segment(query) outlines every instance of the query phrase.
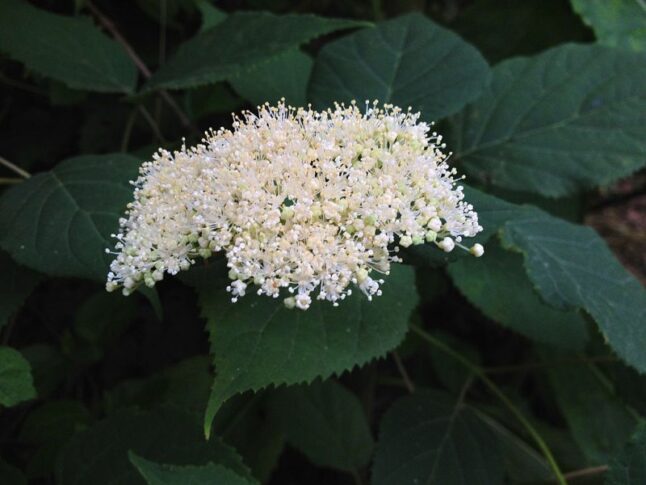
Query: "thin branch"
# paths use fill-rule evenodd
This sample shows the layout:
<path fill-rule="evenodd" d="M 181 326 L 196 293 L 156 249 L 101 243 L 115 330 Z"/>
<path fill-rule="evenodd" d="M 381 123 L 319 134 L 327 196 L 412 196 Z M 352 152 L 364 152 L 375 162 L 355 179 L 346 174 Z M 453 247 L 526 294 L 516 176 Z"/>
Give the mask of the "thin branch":
<path fill-rule="evenodd" d="M 88 0 L 84 3 L 104 28 L 110 32 L 117 42 L 121 44 L 144 77 L 148 79 L 152 77 L 152 73 L 130 44 L 122 35 L 111 20 L 107 17 L 94 5 L 92 1 Z M 199 133 L 199 130 L 192 123 L 176 102 L 168 92 L 164 90 L 158 90 L 160 95 L 174 111 L 184 126 Z"/>
<path fill-rule="evenodd" d="M 160 17 L 159 24 L 160 28 L 159 32 L 158 51 L 158 65 L 161 66 L 165 63 L 166 56 L 167 32 L 167 0 L 160 0 L 159 5 L 160 9 L 159 12 Z M 157 98 L 154 113 L 155 119 L 158 125 L 161 123 L 162 107 L 162 102 L 161 98 Z"/>
<path fill-rule="evenodd" d="M 29 84 L 18 81 L 8 77 L 2 73 L 0 73 L 0 82 L 12 87 L 23 90 L 27 92 L 41 96 L 47 97 L 48 95 L 47 93 Z"/>
<path fill-rule="evenodd" d="M 6 167 L 15 173 L 26 179 L 31 177 L 30 173 L 19 167 L 11 162 L 0 156 L 0 165 L 2 165 Z"/>
<path fill-rule="evenodd" d="M 144 118 L 148 123 L 157 138 L 162 144 L 166 144 L 167 142 L 162 133 L 160 128 L 153 117 L 144 106 L 140 105 L 139 104 L 138 109 Z"/>
<path fill-rule="evenodd" d="M 409 393 L 415 393 L 415 388 L 414 384 L 410 378 L 408 373 L 397 351 L 393 351 L 391 354 L 398 370 Z"/>
<path fill-rule="evenodd" d="M 20 183 L 24 181 L 26 179 L 22 178 L 10 178 L 0 177 L 0 185 L 12 185 Z"/>
<path fill-rule="evenodd" d="M 550 465 L 557 481 L 561 485 L 568 485 L 550 449 L 533 425 L 526 419 L 522 413 L 516 406 L 504 393 L 485 373 L 480 366 L 478 366 L 443 342 L 425 331 L 416 325 L 410 325 L 411 330 L 423 339 L 435 347 L 451 357 L 469 370 L 485 384 L 489 389 L 507 408 L 522 425 L 527 431 L 543 454 Z"/>
<path fill-rule="evenodd" d="M 591 467 L 570 472 L 566 473 L 563 477 L 567 480 L 575 479 L 583 477 L 587 477 L 599 474 L 603 474 L 610 468 L 606 465 L 602 465 L 600 466 Z"/>
<path fill-rule="evenodd" d="M 618 358 L 611 356 L 596 356 L 598 357 L 582 358 L 556 359 L 557 360 L 503 366 L 487 367 L 481 369 L 487 374 L 493 374 L 506 373 L 521 372 L 545 368 L 545 367 L 574 364 L 585 365 L 592 363 L 608 363 L 617 362 Z"/>
<path fill-rule="evenodd" d="M 127 120 L 122 138 L 121 145 L 121 152 L 127 152 L 131 136 L 134 126 L 139 109 L 136 106 L 131 112 Z"/>

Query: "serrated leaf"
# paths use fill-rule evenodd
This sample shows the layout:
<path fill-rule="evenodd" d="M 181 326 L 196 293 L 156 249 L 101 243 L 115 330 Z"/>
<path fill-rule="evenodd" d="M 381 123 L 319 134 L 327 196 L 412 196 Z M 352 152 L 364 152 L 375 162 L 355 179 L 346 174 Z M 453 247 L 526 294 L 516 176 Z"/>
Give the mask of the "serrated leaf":
<path fill-rule="evenodd" d="M 597 38 L 603 44 L 622 47 L 642 52 L 646 50 L 646 6 L 642 0 L 571 0 L 573 8 L 594 31 Z"/>
<path fill-rule="evenodd" d="M 639 426 L 629 441 L 620 453 L 609 461 L 609 470 L 604 483 L 607 485 L 640 485 L 646 482 L 646 422 L 641 422 Z"/>
<path fill-rule="evenodd" d="M 494 321 L 519 333 L 533 340 L 561 348 L 575 350 L 583 350 L 587 339 L 586 323 L 583 317 L 575 311 L 562 311 L 549 306 L 543 302 L 535 291 L 524 269 L 522 256 L 503 250 L 496 242 L 491 242 L 487 247 L 485 255 L 481 258 L 463 258 L 447 267 L 453 282 L 468 300 Z"/>
<path fill-rule="evenodd" d="M 417 393 L 399 400 L 390 408 L 382 419 L 372 475 L 372 484 L 377 485 L 391 485 L 433 483 L 445 485 L 498 484 L 503 483 L 504 471 L 501 454 L 495 437 L 488 426 L 482 423 L 473 410 L 444 393 L 434 391 Z"/>
<path fill-rule="evenodd" d="M 610 456 L 619 452 L 635 428 L 637 422 L 635 417 L 621 400 L 615 395 L 611 386 L 606 379 L 593 364 L 579 366 L 568 366 L 548 367 L 546 371 L 556 399 L 569 427 L 574 439 L 591 465 L 604 465 Z M 543 355 L 552 355 L 546 351 Z"/>
<path fill-rule="evenodd" d="M 207 484 L 222 485 L 251 485 L 258 482 L 249 480 L 222 466 L 211 463 L 199 466 L 180 466 L 156 463 L 145 459 L 130 451 L 129 456 L 130 461 L 137 469 L 148 485 L 203 485 Z"/>
<path fill-rule="evenodd" d="M 132 187 L 128 181 L 137 178 L 139 161 L 123 153 L 108 155 L 82 156 L 66 160 L 50 171 L 36 175 L 6 191 L 0 199 L 0 244 L 17 262 L 47 274 L 58 276 L 73 276 L 104 280 L 112 255 L 105 254 L 105 249 L 114 246 L 114 241 L 109 235 L 118 228 L 118 220 L 132 196 Z"/>
<path fill-rule="evenodd" d="M 16 60 L 39 73 L 57 80 L 72 88 L 91 91 L 133 93 L 137 76 L 136 67 L 123 48 L 116 42 L 107 37 L 86 18 L 57 15 L 34 7 L 24 0 L 1 0 L 0 5 L 0 49 Z"/>
<path fill-rule="evenodd" d="M 421 111 L 426 121 L 432 121 L 456 112 L 468 102 L 476 99 L 489 81 L 490 73 L 488 65 L 477 50 L 450 31 L 443 28 L 420 14 L 410 14 L 378 24 L 375 28 L 363 30 L 326 45 L 321 51 L 316 61 L 310 86 L 309 97 L 317 108 L 328 108 L 335 102 L 349 102 L 354 99 L 361 103 L 367 100 L 377 99 L 382 103 L 392 103 L 405 109 L 409 106 Z"/>
<path fill-rule="evenodd" d="M 297 49 L 292 49 L 269 59 L 265 62 L 240 73 L 231 78 L 230 82 L 234 89 L 240 96 L 257 105 L 267 102 L 274 104 L 282 98 L 289 104 L 293 106 L 304 106 L 306 102 L 306 91 L 312 68 L 313 61 L 310 56 Z"/>
<path fill-rule="evenodd" d="M 317 377 L 326 378 L 364 364 L 387 353 L 402 341 L 407 330 L 408 319 L 418 300 L 415 290 L 413 269 L 405 266 L 394 265 L 383 286 L 383 295 L 370 301 L 358 290 L 336 307 L 327 302 L 315 301 L 307 311 L 287 310 L 282 300 L 254 295 L 245 296 L 244 301 L 234 304 L 230 303 L 230 294 L 224 290 L 228 283 L 225 271 L 205 273 L 196 282 L 203 315 L 206 319 L 217 373 L 205 417 L 205 430 L 208 435 L 214 415 L 223 403 L 233 395 L 250 390 L 256 391 L 271 385 L 294 384 L 312 381 Z"/>
<path fill-rule="evenodd" d="M 528 276 L 545 301 L 560 308 L 578 307 L 586 310 L 597 323 L 607 342 L 624 361 L 642 372 L 646 372 L 646 327 L 643 323 L 646 319 L 646 292 L 640 283 L 619 263 L 603 241 L 594 230 L 567 222 L 549 215 L 537 209 L 528 208 L 524 216 L 512 219 L 503 226 L 501 235 L 504 246 L 522 252 Z"/>
<path fill-rule="evenodd" d="M 646 161 L 646 138 L 642 127 L 646 124 L 646 68 L 642 56 L 598 45 L 570 45 L 556 47 L 531 58 L 517 58 L 500 63 L 493 69 L 493 82 L 479 99 L 452 118 L 449 145 L 456 153 L 461 165 L 468 174 L 504 188 L 537 193 L 553 197 L 569 195 L 599 185 L 607 184 L 631 173 L 643 166 Z"/>
<path fill-rule="evenodd" d="M 16 350 L 12 348 L 4 346 L 0 346 L 0 405 L 10 407 L 24 401 L 32 399 L 36 397 L 36 392 L 33 383 L 30 366 L 27 360 Z"/>
<path fill-rule="evenodd" d="M 56 484 L 61 485 L 91 483 L 98 485 L 118 483 L 124 485 L 145 483 L 128 459 L 129 451 L 161 463 L 172 463 L 178 465 L 202 465 L 208 463 L 219 464 L 249 479 L 249 472 L 233 449 L 214 439 L 207 442 L 202 436 L 198 422 L 190 415 L 171 408 L 161 408 L 147 413 L 135 410 L 121 411 L 96 424 L 91 428 L 75 435 L 60 454 L 56 468 Z"/>
<path fill-rule="evenodd" d="M 312 463 L 318 466 L 334 468 L 350 472 L 357 471 L 369 462 L 374 444 L 368 423 L 360 402 L 356 396 L 341 385 L 331 380 L 323 382 L 318 380 L 309 385 L 294 386 L 281 390 L 271 399 L 271 408 L 273 416 L 278 420 L 287 438 L 288 443 L 305 454 Z"/>
<path fill-rule="evenodd" d="M 145 88 L 150 89 L 164 88 L 179 89 L 203 85 L 225 80 L 282 52 L 294 48 L 315 38 L 337 30 L 365 26 L 365 22 L 320 17 L 312 15 L 287 14 L 279 16 L 264 12 L 237 12 L 229 15 L 226 19 L 180 46 L 176 54 L 152 76 Z"/>
<path fill-rule="evenodd" d="M 42 276 L 28 269 L 17 264 L 5 253 L 0 250 L 0 273 L 2 276 L 0 279 L 0 330 L 4 326 L 12 315 L 19 309 L 27 298 L 42 279 Z"/>

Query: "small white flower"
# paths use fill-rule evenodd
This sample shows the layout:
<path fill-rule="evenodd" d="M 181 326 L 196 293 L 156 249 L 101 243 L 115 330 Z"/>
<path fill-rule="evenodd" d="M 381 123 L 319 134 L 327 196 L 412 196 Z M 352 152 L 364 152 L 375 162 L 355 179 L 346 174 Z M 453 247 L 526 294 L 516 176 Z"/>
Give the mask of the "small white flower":
<path fill-rule="evenodd" d="M 442 250 L 446 252 L 450 252 L 455 248 L 455 244 L 454 240 L 449 237 L 445 237 L 443 240 L 438 243 L 438 245 Z"/>
<path fill-rule="evenodd" d="M 309 295 L 302 293 L 304 294 L 300 294 L 295 297 L 295 306 L 300 309 L 304 310 L 308 309 L 311 303 L 311 299 Z"/>
<path fill-rule="evenodd" d="M 117 256 L 111 265 L 106 288 L 111 291 L 121 287 L 127 295 L 143 284 L 152 286 L 165 275 L 188 269 L 199 258 L 208 258 L 213 253 L 223 252 L 228 262 L 232 301 L 244 296 L 249 285 L 256 285 L 256 293 L 276 298 L 283 292 L 295 294 L 284 299 L 286 307 L 305 309 L 311 305 L 312 296 L 337 304 L 357 286 L 370 298 L 381 294 L 380 281 L 369 276 L 374 271 L 388 275 L 391 264 L 401 261 L 396 252 L 401 248 L 432 241 L 447 252 L 464 238 L 473 236 L 481 230 L 475 210 L 467 203 L 442 150 L 441 138 L 415 115 L 388 104 L 380 109 L 375 103 L 363 112 L 354 104 L 321 112 L 290 108 L 281 103 L 275 107 L 263 105 L 256 114 L 245 111 L 242 119 L 234 117 L 233 130 L 209 131 L 200 145 L 171 153 L 162 149 L 141 167 L 134 194 L 116 238 Z M 483 254 L 482 246 L 475 244 L 470 251 L 476 256 Z"/>
<path fill-rule="evenodd" d="M 481 257 L 484 253 L 484 248 L 481 244 L 477 243 L 470 248 L 470 253 L 476 257 Z"/>

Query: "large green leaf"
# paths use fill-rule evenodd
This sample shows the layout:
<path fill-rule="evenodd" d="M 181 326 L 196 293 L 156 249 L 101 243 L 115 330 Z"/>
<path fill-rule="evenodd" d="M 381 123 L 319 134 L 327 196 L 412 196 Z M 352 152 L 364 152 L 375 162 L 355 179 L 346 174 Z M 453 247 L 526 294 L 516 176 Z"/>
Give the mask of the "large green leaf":
<path fill-rule="evenodd" d="M 407 330 L 408 319 L 417 302 L 413 271 L 410 267 L 395 265 L 383 286 L 383 295 L 370 301 L 358 290 L 336 307 L 327 302 L 315 301 L 307 311 L 287 309 L 281 300 L 250 294 L 238 303 L 232 304 L 225 288 L 229 283 L 224 271 L 208 271 L 194 276 L 194 282 L 197 286 L 203 315 L 206 319 L 217 373 L 205 417 L 207 435 L 214 415 L 224 402 L 233 395 L 250 390 L 256 391 L 269 385 L 294 384 L 312 381 L 317 377 L 326 378 L 364 364 L 387 353 L 402 341 Z"/>
<path fill-rule="evenodd" d="M 135 466 L 148 485 L 205 485 L 209 484 L 218 485 L 251 485 L 255 482 L 241 476 L 221 465 L 210 463 L 199 466 L 179 466 L 156 463 L 142 458 L 131 452 L 129 455 L 131 463 Z"/>
<path fill-rule="evenodd" d="M 19 437 L 20 443 L 31 446 L 35 450 L 28 460 L 26 471 L 30 479 L 48 477 L 53 473 L 57 456 L 60 450 L 65 444 L 76 432 L 86 428 L 91 421 L 91 417 L 89 412 L 80 401 L 55 400 L 47 402 L 30 413 L 22 425 Z"/>
<path fill-rule="evenodd" d="M 456 153 L 461 165 L 467 173 L 501 187 L 537 193 L 547 196 L 563 196 L 598 185 L 609 183 L 642 167 L 646 161 L 646 138 L 644 128 L 646 121 L 646 64 L 640 55 L 597 45 L 562 45 L 531 58 L 518 58 L 503 62 L 494 68 L 493 82 L 480 98 L 453 118 L 449 145 Z"/>
<path fill-rule="evenodd" d="M 295 386 L 282 390 L 272 399 L 271 406 L 273 414 L 281 425 L 290 444 L 305 454 L 316 466 L 330 467 L 355 473 L 369 462 L 372 451 L 373 441 L 368 423 L 360 402 L 356 396 L 341 385 L 331 380 L 323 382 L 318 380 L 309 385 Z"/>
<path fill-rule="evenodd" d="M 619 452 L 635 428 L 637 422 L 635 417 L 613 391 L 606 379 L 594 365 L 547 367 L 547 374 L 556 399 L 567 422 L 573 437 L 588 460 L 590 465 L 598 465 L 605 464 L 609 457 Z M 544 355 L 551 355 L 545 351 Z"/>
<path fill-rule="evenodd" d="M 241 72 L 230 79 L 230 83 L 238 94 L 252 103 L 259 105 L 266 102 L 275 103 L 283 97 L 288 104 L 295 106 L 304 106 L 306 102 L 306 90 L 313 64 L 311 57 L 297 49 L 292 49 L 270 59 L 265 62 L 247 70 Z"/>
<path fill-rule="evenodd" d="M 354 99 L 360 102 L 376 99 L 383 103 L 393 103 L 405 109 L 409 106 L 422 112 L 425 120 L 430 121 L 452 114 L 481 93 L 489 79 L 489 67 L 478 51 L 453 33 L 441 27 L 420 14 L 411 14 L 378 24 L 376 28 L 363 30 L 326 45 L 320 52 L 315 64 L 310 87 L 310 98 L 318 108 L 330 107 L 335 102 L 349 102 Z"/>
<path fill-rule="evenodd" d="M 597 323 L 607 342 L 625 362 L 635 367 L 642 372 L 646 372 L 646 324 L 646 292 L 640 283 L 619 263 L 603 241 L 594 230 L 567 222 L 549 215 L 537 209 L 527 209 L 523 216 L 509 220 L 502 229 L 503 245 L 523 253 L 527 272 L 537 290 L 548 303 L 563 308 L 579 307 L 587 311 Z"/>
<path fill-rule="evenodd" d="M 609 469 L 605 483 L 607 485 L 640 485 L 646 482 L 646 422 L 641 422 L 637 430 L 621 452 L 609 462 Z"/>
<path fill-rule="evenodd" d="M 549 306 L 543 302 L 535 291 L 524 270 L 522 256 L 501 249 L 499 245 L 493 242 L 487 246 L 486 255 L 482 258 L 462 258 L 448 267 L 448 271 L 454 283 L 467 298 L 486 315 L 493 320 L 522 334 L 531 339 L 565 349 L 583 350 L 587 337 L 585 320 L 576 311 L 562 311 Z"/>
<path fill-rule="evenodd" d="M 112 256 L 105 254 L 105 249 L 114 246 L 114 241 L 109 235 L 118 228 L 118 220 L 132 196 L 132 187 L 128 181 L 137 177 L 139 162 L 134 158 L 120 153 L 96 156 L 80 156 L 63 162 L 50 171 L 35 176 L 5 192 L 0 200 L 0 245 L 21 264 L 51 275 L 104 279 Z"/>
<path fill-rule="evenodd" d="M 17 264 L 5 253 L 0 250 L 0 273 L 2 276 L 0 279 L 0 330 L 6 324 L 10 316 L 16 312 L 22 305 L 25 300 L 41 280 L 42 276 L 32 271 Z"/>
<path fill-rule="evenodd" d="M 41 74 L 55 79 L 72 88 L 94 91 L 130 93 L 134 91 L 137 76 L 136 67 L 119 44 L 108 38 L 87 19 L 56 15 L 34 7 L 24 0 L 1 0 L 0 5 L 0 50 L 5 52 L 12 58 L 23 63 L 29 68 Z"/>
<path fill-rule="evenodd" d="M 129 451 L 160 463 L 170 463 L 178 465 L 203 465 L 207 463 L 213 463 L 221 465 L 244 477 L 249 478 L 249 472 L 233 449 L 223 444 L 217 438 L 206 442 L 201 434 L 198 421 L 191 415 L 169 408 L 162 408 L 146 413 L 135 410 L 121 411 L 98 423 L 91 428 L 75 435 L 59 455 L 56 471 L 57 485 L 80 484 L 92 483 L 96 485 L 117 483 L 124 485 L 145 483 L 128 459 Z"/>
<path fill-rule="evenodd" d="M 177 52 L 148 82 L 146 89 L 163 88 L 179 89 L 198 86 L 224 80 L 268 60 L 275 55 L 298 46 L 322 35 L 338 30 L 367 25 L 363 22 L 306 15 L 289 14 L 279 16 L 263 12 L 235 12 L 210 29 L 198 34 L 179 48 Z"/>
<path fill-rule="evenodd" d="M 593 29 L 598 40 L 602 43 L 613 46 L 625 47 L 637 51 L 646 51 L 646 4 L 641 0 L 571 0 L 572 6 L 588 25 Z"/>
<path fill-rule="evenodd" d="M 0 346 L 0 405 L 10 407 L 22 402 L 36 397 L 36 392 L 33 383 L 30 366 L 27 360 L 16 350 L 12 348 L 4 346 Z"/>
<path fill-rule="evenodd" d="M 440 392 L 422 392 L 398 400 L 386 413 L 381 423 L 372 476 L 372 485 L 391 485 L 433 483 L 445 485 L 498 484 L 503 483 L 504 470 L 499 446 L 489 427 L 483 423 L 469 407 Z"/>

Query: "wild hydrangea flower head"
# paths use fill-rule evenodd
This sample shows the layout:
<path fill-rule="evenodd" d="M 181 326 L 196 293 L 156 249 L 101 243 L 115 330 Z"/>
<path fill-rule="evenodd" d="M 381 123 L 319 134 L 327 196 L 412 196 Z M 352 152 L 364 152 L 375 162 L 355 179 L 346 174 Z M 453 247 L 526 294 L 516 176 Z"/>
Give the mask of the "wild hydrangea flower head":
<path fill-rule="evenodd" d="M 200 145 L 171 153 L 162 149 L 140 168 L 140 176 L 134 183 L 134 199 L 120 223 L 115 255 L 106 286 L 109 292 L 119 287 L 127 295 L 142 283 L 151 287 L 167 273 L 173 275 L 188 268 L 199 258 L 207 258 L 220 251 L 226 255 L 231 283 L 228 289 L 234 302 L 251 290 L 277 299 L 282 291 L 286 307 L 307 309 L 314 297 L 337 304 L 358 287 L 369 299 L 381 293 L 382 275 L 388 275 L 392 263 L 400 262 L 399 248 L 431 242 L 449 253 L 456 245 L 480 257 L 484 249 L 477 243 L 470 250 L 460 244 L 463 237 L 472 237 L 482 230 L 473 207 L 463 200 L 462 187 L 457 184 L 456 171 L 447 165 L 440 136 L 419 120 L 419 114 L 389 105 L 366 104 L 364 111 L 354 104 L 320 112 L 281 104 L 260 106 L 257 114 L 245 111 L 242 118 L 234 117 L 232 130 L 209 131 Z"/>

